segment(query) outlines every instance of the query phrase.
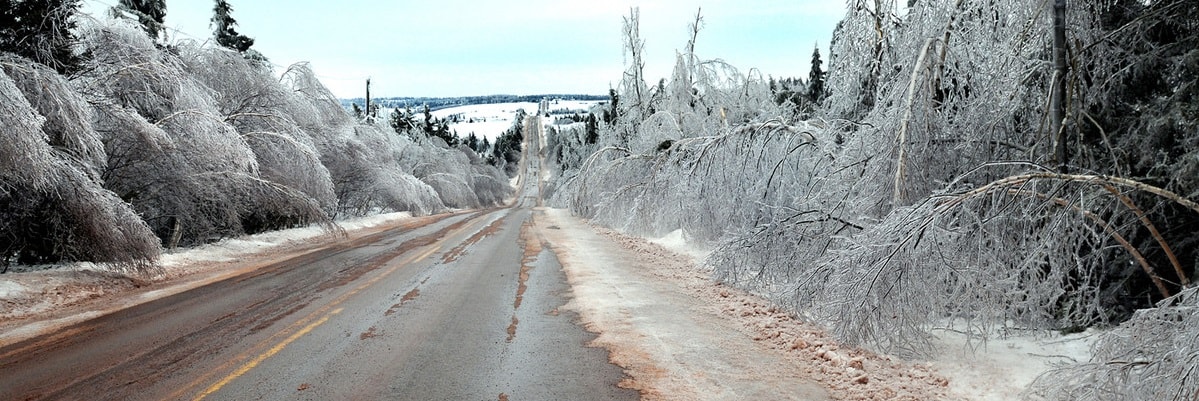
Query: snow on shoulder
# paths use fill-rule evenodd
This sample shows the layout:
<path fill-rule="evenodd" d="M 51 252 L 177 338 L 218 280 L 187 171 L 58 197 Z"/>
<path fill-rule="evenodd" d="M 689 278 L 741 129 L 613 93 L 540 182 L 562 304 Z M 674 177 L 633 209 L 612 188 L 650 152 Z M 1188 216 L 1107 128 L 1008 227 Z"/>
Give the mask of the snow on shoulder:
<path fill-rule="evenodd" d="M 226 239 L 215 243 L 164 254 L 159 261 L 160 268 L 156 274 L 148 276 L 133 276 L 110 269 L 104 265 L 85 262 L 27 268 L 33 271 L 13 272 L 0 275 L 0 347 L 52 329 L 75 323 L 124 308 L 174 294 L 252 269 L 264 261 L 309 246 L 315 246 L 329 239 L 329 233 L 317 225 Z M 351 238 L 389 227 L 413 218 L 408 212 L 382 214 L 338 222 Z"/>
<path fill-rule="evenodd" d="M 575 311 L 586 328 L 599 336 L 589 345 L 609 349 L 611 362 L 621 366 L 630 377 L 620 385 L 640 391 L 644 400 L 741 400 L 745 399 L 800 400 L 842 399 L 863 400 L 919 400 L 950 399 L 947 380 L 933 373 L 929 366 L 909 365 L 881 356 L 835 344 L 821 329 L 799 322 L 761 298 L 713 282 L 692 259 L 649 242 L 590 225 L 560 209 L 549 209 L 539 226 L 563 265 L 574 296 L 566 307 Z"/>

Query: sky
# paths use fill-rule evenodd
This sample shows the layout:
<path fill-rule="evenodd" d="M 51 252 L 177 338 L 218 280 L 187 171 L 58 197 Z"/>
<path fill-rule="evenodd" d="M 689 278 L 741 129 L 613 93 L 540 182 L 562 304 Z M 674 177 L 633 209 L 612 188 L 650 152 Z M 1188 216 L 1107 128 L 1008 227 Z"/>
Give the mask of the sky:
<path fill-rule="evenodd" d="M 238 32 L 256 39 L 253 48 L 268 57 L 279 73 L 294 62 L 308 61 L 322 82 L 341 98 L 363 97 L 366 78 L 371 78 L 372 97 L 447 97 L 501 94 L 530 95 L 555 93 L 606 95 L 609 88 L 617 86 L 625 68 L 622 25 L 632 6 L 639 8 L 641 35 L 645 42 L 645 76 L 651 85 L 671 74 L 677 52 L 686 46 L 697 9 L 703 17 L 695 51 L 701 59 L 722 59 L 745 73 L 752 69 L 773 77 L 804 77 L 808 74 L 813 48 L 818 45 L 826 63 L 832 29 L 845 13 L 845 2 L 837 0 L 648 1 L 572 0 L 493 1 L 463 0 L 340 1 L 316 0 L 270 1 L 230 0 Z M 172 30 L 170 40 L 209 40 L 213 0 L 167 0 L 166 26 Z M 83 11 L 100 17 L 118 0 L 84 0 Z"/>

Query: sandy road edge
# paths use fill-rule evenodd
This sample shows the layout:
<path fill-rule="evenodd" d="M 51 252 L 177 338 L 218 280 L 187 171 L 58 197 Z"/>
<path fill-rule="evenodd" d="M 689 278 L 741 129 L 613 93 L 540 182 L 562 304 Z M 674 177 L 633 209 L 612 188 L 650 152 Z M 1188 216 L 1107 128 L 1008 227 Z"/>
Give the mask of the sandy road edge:
<path fill-rule="evenodd" d="M 667 286 L 675 286 L 688 302 L 690 311 L 728 324 L 720 327 L 737 332 L 721 334 L 748 338 L 775 361 L 777 365 L 754 367 L 749 372 L 710 372 L 712 377 L 769 374 L 786 371 L 788 375 L 811 379 L 827 389 L 831 398 L 849 400 L 937 400 L 958 399 L 948 388 L 948 380 L 926 364 L 912 364 L 894 358 L 839 344 L 817 326 L 802 322 L 764 299 L 713 281 L 692 257 L 676 253 L 644 239 L 632 237 L 581 221 L 584 227 L 635 255 L 646 276 Z M 604 313 L 591 306 L 575 304 L 570 306 L 578 312 L 585 327 L 599 335 L 593 345 L 609 349 L 613 363 L 622 366 L 630 376 L 622 385 L 641 391 L 644 399 L 747 399 L 728 395 L 736 392 L 738 384 L 718 383 L 723 394 L 711 391 L 711 384 L 702 382 L 684 383 L 671 376 L 673 358 L 652 352 L 639 352 L 637 348 L 645 345 L 644 334 L 630 327 L 630 322 L 639 319 L 622 308 L 619 313 Z M 579 281 L 592 280 L 595 272 L 562 263 L 575 290 Z M 551 210 L 544 224 L 552 230 L 558 225 L 577 224 L 581 222 L 563 222 L 567 212 Z M 571 245 L 568 235 L 561 233 L 550 234 L 551 247 Z M 774 399 L 808 399 L 788 392 L 791 387 L 782 387 Z M 565 261 L 572 258 L 570 249 L 559 249 Z M 633 294 L 617 294 L 622 298 Z M 776 383 L 787 384 L 784 378 Z"/>

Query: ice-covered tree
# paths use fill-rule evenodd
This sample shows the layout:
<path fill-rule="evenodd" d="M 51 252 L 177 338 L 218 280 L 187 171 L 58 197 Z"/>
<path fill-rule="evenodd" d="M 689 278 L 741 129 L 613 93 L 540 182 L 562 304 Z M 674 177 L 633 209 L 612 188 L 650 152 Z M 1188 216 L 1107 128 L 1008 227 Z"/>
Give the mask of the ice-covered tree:
<path fill-rule="evenodd" d="M 157 239 L 135 212 L 119 197 L 101 186 L 100 172 L 107 161 L 102 140 L 90 123 L 91 111 L 85 100 L 75 92 L 62 77 L 45 67 L 20 58 L 0 57 L 0 125 L 5 127 L 0 145 L 0 269 L 5 270 L 12 262 L 28 264 L 68 261 L 113 262 L 117 267 L 144 272 L 161 251 Z"/>
<path fill-rule="evenodd" d="M 409 109 L 402 110 L 397 108 L 392 110 L 392 111 L 388 117 L 388 125 L 398 134 L 406 135 L 410 136 L 414 134 L 412 131 L 415 126 L 412 111 Z"/>
<path fill-rule="evenodd" d="M 758 291 L 826 324 L 842 339 L 900 353 L 927 352 L 926 331 L 931 325 L 964 318 L 969 333 L 988 334 L 993 324 L 1066 329 L 1122 319 L 1131 309 L 1179 292 L 1194 274 L 1195 242 L 1184 227 L 1194 221 L 1192 167 L 1194 30 L 1192 2 L 1066 3 L 1065 24 L 1057 24 L 1045 2 L 916 2 L 901 10 L 893 0 L 855 1 L 835 34 L 824 100 L 813 119 L 801 122 L 773 107 L 768 80 L 740 74 L 720 62 L 697 62 L 692 70 L 684 53 L 654 114 L 620 118 L 633 135 L 627 144 L 612 140 L 620 128 L 603 124 L 601 144 L 575 169 L 558 173 L 551 204 L 571 206 L 578 214 L 632 233 L 658 235 L 680 228 L 687 237 L 719 245 L 709 262 L 721 280 Z M 1067 70 L 1054 64 L 1055 27 L 1066 26 Z M 1048 109 L 1053 92 L 1069 95 L 1056 118 Z M 1055 155 L 1055 143 L 1070 147 L 1065 157 Z M 567 150 L 568 134 L 554 144 Z"/>
<path fill-rule="evenodd" d="M 0 54 L 0 124 L 7 128 L 0 149 L 0 265 L 80 260 L 112 263 L 117 267 L 144 271 L 164 247 L 189 246 L 235 235 L 316 223 L 334 231 L 333 217 L 408 210 L 418 214 L 439 212 L 448 207 L 484 207 L 498 204 L 513 191 L 501 171 L 484 163 L 473 151 L 415 142 L 406 136 L 392 135 L 384 123 L 354 120 L 305 64 L 296 64 L 276 78 L 268 67 L 226 49 L 185 41 L 166 49 L 157 45 L 142 28 L 123 20 L 84 20 L 78 30 L 78 52 L 92 55 L 70 81 L 49 68 L 12 54 Z"/>
<path fill-rule="evenodd" d="M 589 145 L 597 143 L 599 138 L 599 125 L 594 113 L 589 113 L 585 121 L 586 133 L 584 140 L 584 143 Z"/>

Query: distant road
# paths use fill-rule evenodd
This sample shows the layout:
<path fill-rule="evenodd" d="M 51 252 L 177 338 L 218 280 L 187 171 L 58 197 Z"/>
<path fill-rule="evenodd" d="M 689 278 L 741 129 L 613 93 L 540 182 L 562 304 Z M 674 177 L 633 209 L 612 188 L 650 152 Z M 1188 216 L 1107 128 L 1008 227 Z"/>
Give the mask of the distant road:
<path fill-rule="evenodd" d="M 357 240 L 334 243 L 234 277 L 66 327 L 49 334 L 0 348 L 0 400 L 66 399 L 71 400 L 341 400 L 466 400 L 637 399 L 638 393 L 615 386 L 624 377 L 603 349 L 584 347 L 593 336 L 572 323 L 573 315 L 560 309 L 570 291 L 554 254 L 544 247 L 538 228 L 540 158 L 525 157 L 515 207 L 454 214 L 407 224 Z M 540 154 L 540 124 L 532 116 L 525 132 L 528 156 Z"/>

